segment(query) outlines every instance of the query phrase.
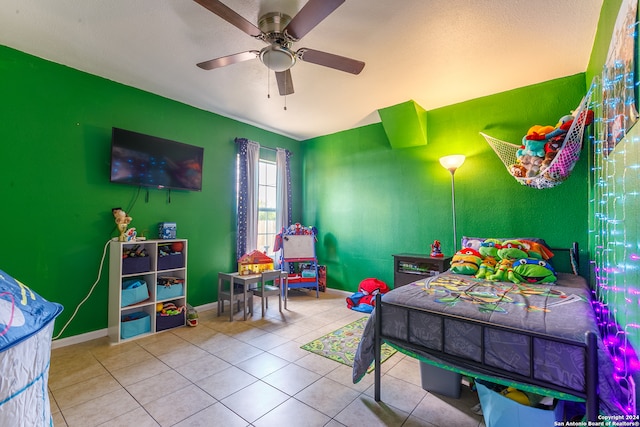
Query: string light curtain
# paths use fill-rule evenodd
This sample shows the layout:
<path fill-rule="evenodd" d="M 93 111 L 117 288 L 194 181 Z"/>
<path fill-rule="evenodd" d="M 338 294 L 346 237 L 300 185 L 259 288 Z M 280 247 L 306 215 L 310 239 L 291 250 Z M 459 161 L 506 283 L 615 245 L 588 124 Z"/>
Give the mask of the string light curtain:
<path fill-rule="evenodd" d="M 608 349 L 614 361 L 616 379 L 626 394 L 626 401 L 621 403 L 627 413 L 635 413 L 635 384 L 632 377 L 640 368 L 636 352 L 640 347 L 640 250 L 638 217 L 640 213 L 640 128 L 637 124 L 632 127 L 637 118 L 634 114 L 636 102 L 634 88 L 637 80 L 633 68 L 622 60 L 608 63 L 601 75 L 594 79 L 595 90 L 592 108 L 594 112 L 594 134 L 592 140 L 592 168 L 590 176 L 590 231 L 589 240 L 592 257 L 592 280 L 595 290 L 594 308 L 598 317 L 604 343 Z M 626 37 L 636 38 L 637 21 L 625 27 Z"/>

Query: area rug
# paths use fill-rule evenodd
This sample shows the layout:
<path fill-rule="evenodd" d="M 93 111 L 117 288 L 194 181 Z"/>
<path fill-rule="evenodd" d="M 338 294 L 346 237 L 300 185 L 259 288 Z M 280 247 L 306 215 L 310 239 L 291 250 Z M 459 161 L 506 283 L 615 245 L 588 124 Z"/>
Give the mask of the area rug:
<path fill-rule="evenodd" d="M 301 348 L 308 351 L 330 359 L 348 366 L 353 366 L 353 361 L 367 321 L 369 317 L 363 317 L 332 332 L 301 346 Z M 397 351 L 384 342 L 381 348 L 381 364 Z M 371 372 L 374 368 L 373 363 L 369 368 L 367 372 Z"/>

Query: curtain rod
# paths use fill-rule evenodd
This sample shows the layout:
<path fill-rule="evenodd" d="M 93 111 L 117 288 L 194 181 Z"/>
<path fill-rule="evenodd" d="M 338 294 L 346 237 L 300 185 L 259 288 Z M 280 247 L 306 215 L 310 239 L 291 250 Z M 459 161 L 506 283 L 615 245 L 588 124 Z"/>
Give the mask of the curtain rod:
<path fill-rule="evenodd" d="M 271 151 L 277 152 L 277 149 L 275 148 L 265 146 L 261 145 L 258 143 L 260 145 L 260 149 L 263 149 Z M 234 141 L 235 142 L 237 143 L 239 139 L 246 140 L 245 138 L 235 138 Z M 290 154 L 288 155 L 293 155 L 293 154 L 290 150 L 286 149 L 285 150 Z"/>
<path fill-rule="evenodd" d="M 277 149 L 275 148 L 268 147 L 260 145 L 260 149 L 263 149 L 275 152 L 277 152 Z M 283 149 L 288 152 L 291 157 L 293 154 L 290 150 L 286 149 Z M 280 149 L 282 149 L 281 147 Z"/>

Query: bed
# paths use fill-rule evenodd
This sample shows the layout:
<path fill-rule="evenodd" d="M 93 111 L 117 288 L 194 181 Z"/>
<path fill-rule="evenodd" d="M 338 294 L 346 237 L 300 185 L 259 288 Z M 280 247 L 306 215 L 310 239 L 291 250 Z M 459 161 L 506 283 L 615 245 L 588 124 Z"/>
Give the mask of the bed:
<path fill-rule="evenodd" d="M 456 274 L 450 270 L 437 276 L 420 280 L 377 296 L 375 309 L 368 321 L 353 364 L 353 383 L 358 382 L 375 360 L 375 400 L 380 401 L 380 347 L 383 341 L 402 352 L 434 365 L 470 376 L 566 400 L 585 401 L 588 420 L 596 421 L 599 413 L 610 415 L 623 414 L 619 388 L 613 378 L 613 365 L 599 335 L 597 320 L 591 305 L 592 294 L 585 279 L 575 274 L 558 273 L 556 283 L 531 285 L 478 279 L 468 274 Z M 566 252 L 576 263 L 577 244 L 570 249 L 553 249 L 553 253 Z"/>

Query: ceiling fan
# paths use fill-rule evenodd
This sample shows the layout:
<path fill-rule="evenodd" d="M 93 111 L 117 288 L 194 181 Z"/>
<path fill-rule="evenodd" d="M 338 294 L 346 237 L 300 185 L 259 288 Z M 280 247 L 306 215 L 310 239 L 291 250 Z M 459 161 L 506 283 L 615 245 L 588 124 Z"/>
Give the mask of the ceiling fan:
<path fill-rule="evenodd" d="M 288 95 L 294 92 L 290 69 L 298 60 L 316 64 L 357 75 L 364 69 L 364 62 L 329 53 L 307 48 L 292 50 L 292 45 L 297 42 L 342 4 L 346 0 L 309 0 L 293 18 L 283 13 L 277 12 L 267 13 L 260 17 L 257 27 L 218 0 L 193 0 L 207 9 L 251 36 L 268 44 L 261 50 L 252 50 L 234 54 L 202 62 L 196 65 L 202 69 L 209 70 L 257 58 L 265 65 L 275 73 L 280 95 Z"/>

